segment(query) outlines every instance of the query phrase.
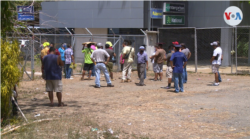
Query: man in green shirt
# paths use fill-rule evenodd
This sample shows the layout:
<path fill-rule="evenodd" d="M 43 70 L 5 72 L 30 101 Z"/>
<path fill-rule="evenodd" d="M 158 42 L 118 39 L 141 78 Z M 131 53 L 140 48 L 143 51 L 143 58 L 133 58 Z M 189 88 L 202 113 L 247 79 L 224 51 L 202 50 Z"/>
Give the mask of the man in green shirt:
<path fill-rule="evenodd" d="M 89 75 L 88 78 L 90 81 L 91 74 L 94 67 L 94 64 L 90 57 L 93 52 L 93 49 L 90 48 L 91 46 L 90 42 L 88 45 L 87 43 L 87 49 L 86 47 L 83 51 L 82 49 L 82 53 L 84 53 L 85 57 L 85 62 L 82 74 L 82 76 L 81 80 L 84 80 L 84 76 L 86 71 L 89 71 Z"/>

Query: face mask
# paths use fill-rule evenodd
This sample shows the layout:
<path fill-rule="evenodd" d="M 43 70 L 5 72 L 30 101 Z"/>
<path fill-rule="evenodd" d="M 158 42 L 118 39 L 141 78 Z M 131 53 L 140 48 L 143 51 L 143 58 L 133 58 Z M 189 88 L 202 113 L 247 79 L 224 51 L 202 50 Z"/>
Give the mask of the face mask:
<path fill-rule="evenodd" d="M 140 52 L 144 52 L 144 50 L 140 50 Z"/>

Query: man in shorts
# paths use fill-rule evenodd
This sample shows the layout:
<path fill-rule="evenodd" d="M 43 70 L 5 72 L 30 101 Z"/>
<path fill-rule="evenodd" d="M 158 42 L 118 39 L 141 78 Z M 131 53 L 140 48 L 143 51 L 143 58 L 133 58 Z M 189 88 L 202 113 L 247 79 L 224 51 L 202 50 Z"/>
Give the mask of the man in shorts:
<path fill-rule="evenodd" d="M 155 47 L 156 50 L 155 55 L 151 56 L 150 59 L 154 58 L 153 71 L 154 69 L 155 75 L 154 81 L 157 81 L 158 79 L 158 74 L 160 77 L 160 81 L 162 80 L 163 74 L 163 70 L 162 72 L 163 67 L 163 63 L 165 59 L 166 61 L 166 52 L 163 48 L 162 44 L 159 44 L 156 46 Z"/>
<path fill-rule="evenodd" d="M 173 70 L 170 63 L 170 59 L 173 53 L 172 50 L 173 48 L 171 44 L 168 48 L 169 52 L 166 57 L 167 61 L 166 59 L 167 63 L 166 76 L 168 79 L 168 86 L 162 88 L 169 89 L 170 89 L 171 85 L 173 72 L 172 73 Z"/>
<path fill-rule="evenodd" d="M 49 50 L 50 53 L 48 55 L 44 56 L 43 61 L 43 65 L 45 73 L 46 86 L 46 90 L 48 93 L 48 94 L 50 101 L 50 106 L 54 106 L 53 101 L 53 91 L 58 92 L 56 93 L 58 101 L 58 106 L 68 106 L 62 102 L 62 86 L 63 88 L 62 79 L 61 81 L 62 77 L 61 67 L 59 66 L 63 66 L 63 63 L 60 56 L 59 55 L 55 55 L 55 48 L 53 47 L 52 46 Z"/>
<path fill-rule="evenodd" d="M 112 82 L 114 80 L 113 77 L 113 62 L 111 61 L 109 61 L 106 66 L 108 71 L 109 71 Z M 116 55 L 112 49 L 108 49 L 110 48 L 110 45 L 109 44 L 105 44 L 105 47 L 107 52 L 110 56 L 110 60 L 112 57 L 116 57 Z M 107 61 L 107 57 L 105 60 Z"/>
<path fill-rule="evenodd" d="M 214 42 L 210 44 L 214 48 L 213 55 L 210 61 L 212 64 L 212 71 L 215 75 L 215 83 L 212 85 L 216 86 L 219 86 L 219 80 L 218 75 L 219 71 L 219 67 L 221 64 L 222 55 L 222 51 L 221 47 L 217 47 L 219 46 L 217 41 L 214 41 Z"/>
<path fill-rule="evenodd" d="M 89 48 L 91 47 L 91 43 L 88 43 L 87 46 L 88 47 L 83 50 L 82 49 L 82 53 L 84 53 L 85 58 L 85 62 L 82 74 L 81 80 L 84 80 L 84 76 L 86 71 L 89 71 L 89 75 L 88 78 L 90 81 L 91 74 L 94 67 L 94 64 L 90 57 L 93 52 L 93 49 Z"/>

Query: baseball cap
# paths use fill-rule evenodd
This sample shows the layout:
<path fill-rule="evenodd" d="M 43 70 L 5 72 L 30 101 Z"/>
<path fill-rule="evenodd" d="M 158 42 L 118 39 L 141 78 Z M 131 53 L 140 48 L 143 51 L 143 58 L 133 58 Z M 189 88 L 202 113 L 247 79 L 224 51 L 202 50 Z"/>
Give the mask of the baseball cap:
<path fill-rule="evenodd" d="M 139 49 L 145 49 L 145 47 L 144 46 L 140 46 Z"/>
<path fill-rule="evenodd" d="M 209 44 L 212 46 L 215 46 L 213 45 L 217 46 L 219 44 L 215 41 Z"/>
<path fill-rule="evenodd" d="M 102 43 L 97 43 L 97 47 L 99 47 L 103 46 Z"/>
<path fill-rule="evenodd" d="M 176 42 L 172 42 L 172 44 L 177 45 L 179 45 L 179 42 L 175 41 Z"/>
<path fill-rule="evenodd" d="M 109 45 L 111 48 L 113 46 L 111 42 L 109 41 L 107 41 L 106 44 L 110 44 Z"/>
<path fill-rule="evenodd" d="M 181 45 L 173 45 L 176 47 L 181 47 Z"/>
<path fill-rule="evenodd" d="M 45 47 L 49 46 L 51 44 L 48 42 L 44 42 L 43 45 Z"/>

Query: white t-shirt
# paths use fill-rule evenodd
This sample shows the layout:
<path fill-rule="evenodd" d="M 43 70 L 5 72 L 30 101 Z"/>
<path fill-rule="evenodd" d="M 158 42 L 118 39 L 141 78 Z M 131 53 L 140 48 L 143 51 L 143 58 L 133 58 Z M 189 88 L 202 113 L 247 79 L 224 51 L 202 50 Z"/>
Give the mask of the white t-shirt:
<path fill-rule="evenodd" d="M 213 52 L 213 56 L 217 56 L 218 53 L 219 55 L 217 60 L 214 60 L 213 59 L 212 64 L 217 64 L 221 65 L 221 63 L 222 51 L 221 47 L 217 47 Z"/>

